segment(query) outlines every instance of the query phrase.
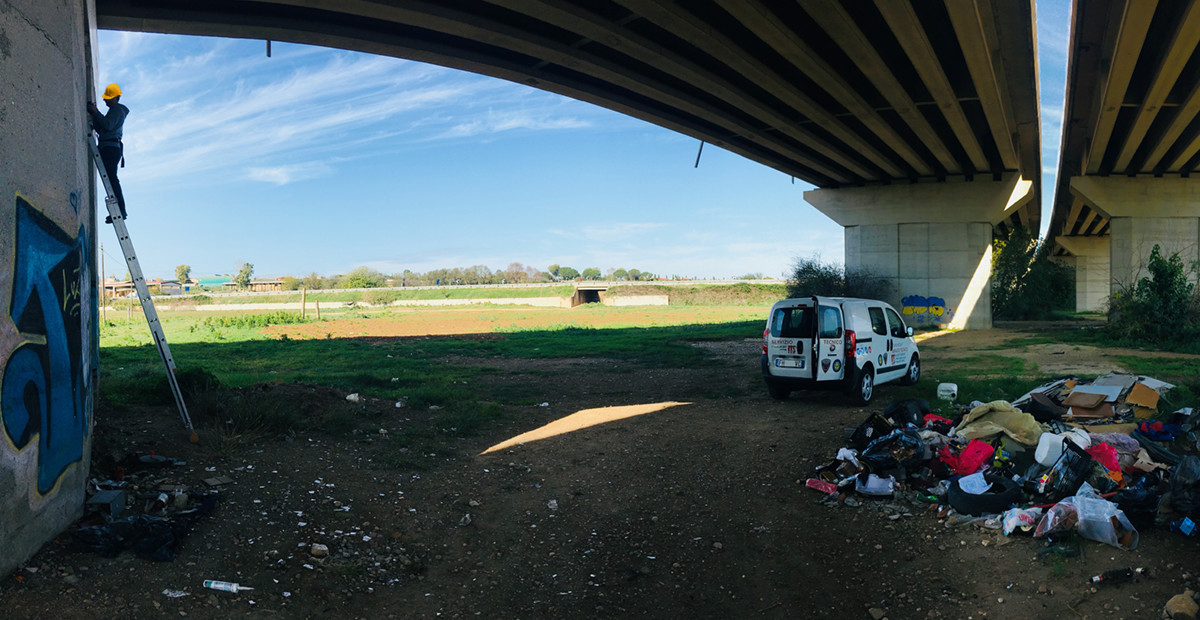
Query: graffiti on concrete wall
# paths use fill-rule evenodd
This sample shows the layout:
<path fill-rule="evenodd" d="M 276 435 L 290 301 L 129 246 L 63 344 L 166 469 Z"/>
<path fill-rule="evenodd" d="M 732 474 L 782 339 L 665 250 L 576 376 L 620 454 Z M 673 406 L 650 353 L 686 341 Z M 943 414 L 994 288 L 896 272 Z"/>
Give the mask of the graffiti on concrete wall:
<path fill-rule="evenodd" d="M 949 323 L 954 315 L 952 309 L 947 306 L 946 302 L 943 298 L 931 296 L 910 295 L 902 298 L 902 312 L 905 316 L 907 322 L 918 325 L 935 325 Z"/>
<path fill-rule="evenodd" d="M 25 458 L 36 458 L 37 491 L 41 496 L 51 492 L 68 468 L 84 459 L 91 407 L 90 360 L 91 342 L 85 342 L 87 331 L 85 324 L 91 320 L 90 300 L 85 303 L 84 294 L 90 294 L 89 247 L 83 227 L 73 237 L 20 196 L 16 196 L 15 249 L 12 260 L 12 288 L 8 315 L 20 336 L 18 344 L 8 355 L 0 375 L 0 428 L 10 447 Z"/>

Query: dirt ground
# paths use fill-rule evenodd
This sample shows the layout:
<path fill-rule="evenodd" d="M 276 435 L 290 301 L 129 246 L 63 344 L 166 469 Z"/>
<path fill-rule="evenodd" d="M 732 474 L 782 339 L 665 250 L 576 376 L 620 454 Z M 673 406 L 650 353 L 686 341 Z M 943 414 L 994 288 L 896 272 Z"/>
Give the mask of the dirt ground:
<path fill-rule="evenodd" d="M 803 482 L 841 447 L 843 430 L 889 402 L 889 388 L 883 385 L 872 408 L 854 408 L 838 393 L 797 393 L 784 403 L 769 399 L 758 375 L 758 339 L 702 345 L 718 363 L 701 368 L 634 369 L 612 360 L 447 360 L 498 368 L 462 389 L 501 394 L 507 384 L 533 391 L 546 406 L 506 406 L 505 422 L 462 440 L 460 452 L 419 471 L 379 463 L 380 449 L 403 451 L 409 447 L 389 444 L 387 431 L 428 422 L 420 412 L 369 399 L 362 408 L 383 430 L 342 439 L 304 434 L 239 444 L 205 434 L 199 446 L 187 443 L 173 410 L 97 411 L 96 445 L 134 455 L 156 450 L 187 465 L 130 473 L 144 493 L 167 481 L 205 489 L 204 478 L 228 476 L 217 507 L 180 546 L 177 560 L 157 564 L 126 552 L 113 559 L 73 551 L 66 533 L 0 583 L 3 618 L 313 617 L 374 618 L 440 617 L 959 618 L 1157 618 L 1168 598 L 1200 585 L 1200 540 L 1157 529 L 1142 531 L 1138 548 L 1128 552 L 1085 540 L 1081 557 L 1038 559 L 1043 542 L 968 525 L 948 528 L 927 505 L 864 499 L 859 506 L 827 506 Z M 944 336 L 928 343 L 927 372 L 955 357 L 1002 344 L 1014 333 L 993 330 Z M 343 403 L 345 394 L 321 388 L 280 386 L 263 389 L 304 406 Z M 1107 569 L 1144 566 L 1151 576 L 1136 583 L 1092 586 L 1087 579 Z M 494 445 L 580 412 L 560 433 L 487 452 Z M 236 594 L 204 589 L 203 579 L 234 581 L 255 590 Z M 1111 351 L 1085 351 L 1095 372 L 1106 372 Z M 95 454 L 93 475 L 104 476 L 104 454 Z M 314 557 L 314 543 L 328 546 L 328 556 Z M 635 404 L 641 409 L 586 411 Z"/>

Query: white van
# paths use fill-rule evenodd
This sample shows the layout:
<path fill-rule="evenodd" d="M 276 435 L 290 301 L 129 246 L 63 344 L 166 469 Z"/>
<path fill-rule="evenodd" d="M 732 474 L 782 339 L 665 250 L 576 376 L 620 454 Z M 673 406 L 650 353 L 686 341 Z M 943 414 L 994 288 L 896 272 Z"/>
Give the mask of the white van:
<path fill-rule="evenodd" d="M 775 399 L 784 400 L 794 389 L 839 388 L 850 394 L 858 404 L 866 404 L 871 400 L 876 385 L 898 380 L 903 386 L 915 383 L 920 378 L 920 359 L 912 328 L 906 326 L 897 310 L 883 301 L 854 298 L 811 297 L 784 300 L 773 304 L 764 330 L 761 363 L 763 376 L 770 394 Z"/>

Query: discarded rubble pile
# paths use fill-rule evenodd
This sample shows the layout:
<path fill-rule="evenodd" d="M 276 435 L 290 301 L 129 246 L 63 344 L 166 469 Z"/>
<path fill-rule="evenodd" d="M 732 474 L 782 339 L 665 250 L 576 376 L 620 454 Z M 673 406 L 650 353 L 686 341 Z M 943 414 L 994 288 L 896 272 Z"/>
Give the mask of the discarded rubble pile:
<path fill-rule="evenodd" d="M 947 527 L 968 523 L 1003 530 L 1004 534 L 1027 533 L 1046 542 L 1041 553 L 1073 554 L 1079 551 L 1056 543 L 1073 534 L 1126 550 L 1137 547 L 1140 529 L 1166 526 L 1185 535 L 1193 535 L 1200 512 L 1200 444 L 1196 437 L 1200 420 L 1189 407 L 1169 412 L 1166 395 L 1175 386 L 1145 376 L 1110 374 L 1089 382 L 1073 378 L 1052 381 L 1013 401 L 974 402 L 967 406 L 951 405 L 948 417 L 932 412 L 926 400 L 908 399 L 891 403 L 881 414 L 873 413 L 856 428 L 846 430 L 847 445 L 806 484 L 826 494 L 820 503 L 857 506 L 872 498 L 892 520 L 913 516 L 913 505 L 935 509 Z"/>
<path fill-rule="evenodd" d="M 187 464 L 181 460 L 151 454 L 125 460 L 126 465 L 114 467 L 115 478 L 102 481 L 91 480 L 85 516 L 72 533 L 73 547 L 79 551 L 96 553 L 104 557 L 114 557 L 126 550 L 131 550 L 140 557 L 157 561 L 172 561 L 177 556 L 178 546 L 200 520 L 213 510 L 219 498 L 218 492 L 190 492 L 186 485 L 171 483 L 173 476 L 156 474 L 157 470 Z M 131 494 L 140 513 L 118 519 L 127 508 L 127 493 Z M 218 486 L 229 479 L 214 478 L 207 481 L 210 486 Z"/>

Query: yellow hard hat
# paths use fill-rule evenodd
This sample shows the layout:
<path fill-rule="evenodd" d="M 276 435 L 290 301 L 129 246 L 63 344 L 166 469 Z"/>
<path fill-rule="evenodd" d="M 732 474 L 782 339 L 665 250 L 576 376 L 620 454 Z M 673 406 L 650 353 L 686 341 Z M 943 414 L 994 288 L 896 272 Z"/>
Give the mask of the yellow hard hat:
<path fill-rule="evenodd" d="M 121 95 L 121 91 L 119 86 L 114 83 L 108 85 L 105 89 L 103 95 L 103 99 L 107 100 L 112 99 Z"/>

